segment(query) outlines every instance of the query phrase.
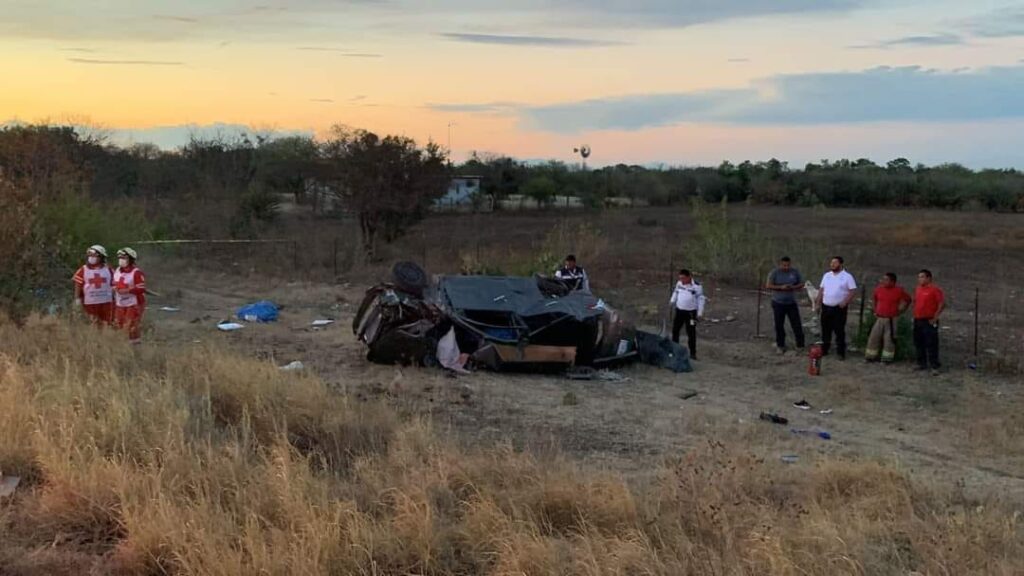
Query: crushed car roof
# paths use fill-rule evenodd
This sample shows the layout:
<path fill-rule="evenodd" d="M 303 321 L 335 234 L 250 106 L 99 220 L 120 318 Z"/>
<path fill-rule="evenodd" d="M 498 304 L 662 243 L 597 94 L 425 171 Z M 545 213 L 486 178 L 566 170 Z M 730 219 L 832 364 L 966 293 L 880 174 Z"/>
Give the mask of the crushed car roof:
<path fill-rule="evenodd" d="M 478 276 L 443 276 L 438 283 L 441 303 L 453 313 L 479 311 L 508 313 L 524 318 L 546 315 L 567 315 L 581 321 L 603 314 L 597 299 L 592 295 L 580 292 L 573 292 L 560 297 L 548 296 L 541 291 L 535 278 Z"/>

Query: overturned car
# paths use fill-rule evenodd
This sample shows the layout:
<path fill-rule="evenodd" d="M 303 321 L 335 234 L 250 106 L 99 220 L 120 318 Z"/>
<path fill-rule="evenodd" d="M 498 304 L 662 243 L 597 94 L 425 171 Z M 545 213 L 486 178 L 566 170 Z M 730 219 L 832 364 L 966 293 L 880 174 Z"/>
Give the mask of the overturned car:
<path fill-rule="evenodd" d="M 370 287 L 353 321 L 353 333 L 368 346 L 367 358 L 375 363 L 432 366 L 442 366 L 461 372 L 467 365 L 505 371 L 558 371 L 608 368 L 638 361 L 682 372 L 691 371 L 688 351 L 666 338 L 636 329 L 605 303 L 588 292 L 571 291 L 559 280 L 545 277 L 441 276 L 432 282 L 418 265 L 406 261 L 394 265 L 391 281 Z"/>

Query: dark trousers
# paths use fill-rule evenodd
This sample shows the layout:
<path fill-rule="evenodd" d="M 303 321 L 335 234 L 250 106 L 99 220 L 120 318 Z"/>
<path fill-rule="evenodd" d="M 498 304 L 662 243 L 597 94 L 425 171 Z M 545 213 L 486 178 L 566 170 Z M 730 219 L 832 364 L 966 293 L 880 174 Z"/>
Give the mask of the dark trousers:
<path fill-rule="evenodd" d="M 835 337 L 837 352 L 840 357 L 845 357 L 846 351 L 846 337 L 847 307 L 829 306 L 823 305 L 821 312 L 821 323 L 823 350 L 824 354 L 829 354 L 834 334 Z"/>
<path fill-rule="evenodd" d="M 939 329 L 937 325 L 933 326 L 930 320 L 924 319 L 914 319 L 913 324 L 913 334 L 914 344 L 916 351 L 918 367 L 926 368 L 930 367 L 937 370 L 940 366 L 939 357 Z"/>
<path fill-rule="evenodd" d="M 787 317 L 793 332 L 797 347 L 803 348 L 805 344 L 805 340 L 801 322 L 798 304 L 796 302 L 788 303 L 780 303 L 772 301 L 772 306 L 774 317 L 774 321 L 776 340 L 776 346 L 780 348 L 785 348 L 786 333 L 785 328 L 785 322 Z"/>
<path fill-rule="evenodd" d="M 696 359 L 697 354 L 696 345 L 696 329 L 697 311 L 692 311 L 676 309 L 673 324 L 672 337 L 672 341 L 679 344 L 681 328 L 685 325 L 688 342 L 690 357 Z"/>

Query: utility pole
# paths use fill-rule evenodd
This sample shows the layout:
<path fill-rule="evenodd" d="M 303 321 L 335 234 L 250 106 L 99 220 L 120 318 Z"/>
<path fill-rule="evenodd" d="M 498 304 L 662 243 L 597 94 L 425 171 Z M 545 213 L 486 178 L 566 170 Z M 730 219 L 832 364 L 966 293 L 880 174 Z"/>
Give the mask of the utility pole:
<path fill-rule="evenodd" d="M 453 153 L 451 142 L 452 127 L 458 124 L 450 121 L 447 125 L 448 131 L 448 140 L 447 144 L 449 163 L 450 164 L 452 163 L 452 159 Z"/>

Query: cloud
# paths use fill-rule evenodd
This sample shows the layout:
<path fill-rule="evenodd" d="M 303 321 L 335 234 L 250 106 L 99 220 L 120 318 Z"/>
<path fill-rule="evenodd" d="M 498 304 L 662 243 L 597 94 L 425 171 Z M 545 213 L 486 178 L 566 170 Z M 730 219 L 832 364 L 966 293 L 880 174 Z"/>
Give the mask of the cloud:
<path fill-rule="evenodd" d="M 655 94 L 642 94 L 542 105 L 494 103 L 472 104 L 432 104 L 431 109 L 445 112 L 514 114 L 527 129 L 561 133 L 575 133 L 598 130 L 633 130 L 691 122 L 757 125 L 820 125 L 896 121 L 919 122 L 958 122 L 1024 117 L 1024 65 L 969 70 L 939 71 L 914 67 L 881 67 L 855 72 L 812 73 L 774 76 L 758 81 L 748 88 Z"/>
<path fill-rule="evenodd" d="M 443 33 L 439 35 L 453 41 L 482 44 L 567 48 L 600 47 L 619 45 L 621 43 L 601 40 L 578 38 L 560 37 L 504 35 L 466 33 Z"/>
<path fill-rule="evenodd" d="M 93 49 L 88 48 L 72 47 L 67 48 L 61 48 L 60 51 L 68 52 L 83 53 L 96 53 L 97 51 Z"/>
<path fill-rule="evenodd" d="M 564 27 L 587 28 L 597 27 L 616 30 L 632 28 L 651 28 L 662 29 L 683 27 L 735 19 L 782 15 L 807 14 L 849 11 L 862 5 L 865 0 L 731 0 L 714 2 L 707 0 L 519 0 L 511 10 L 507 0 L 441 0 L 432 4 L 432 10 L 449 14 L 476 14 L 486 22 L 493 22 L 494 18 L 482 18 L 489 14 L 503 13 L 512 14 L 529 14 L 537 19 Z"/>
<path fill-rule="evenodd" d="M 368 97 L 365 95 L 356 95 L 348 99 L 349 102 L 357 102 L 365 100 Z"/>
<path fill-rule="evenodd" d="M 296 48 L 296 50 L 303 51 L 331 52 L 346 53 L 352 52 L 348 49 L 330 47 L 320 46 L 301 46 Z"/>
<path fill-rule="evenodd" d="M 964 39 L 960 35 L 944 33 L 945 34 L 908 36 L 879 42 L 875 43 L 850 46 L 851 49 L 883 49 L 913 47 L 929 47 L 940 46 L 961 45 L 966 43 Z"/>
<path fill-rule="evenodd" d="M 384 56 L 378 53 L 350 53 L 342 55 L 343 57 L 350 58 L 381 58 Z"/>
<path fill-rule="evenodd" d="M 729 58 L 727 61 L 730 63 L 747 63 L 751 61 L 749 58 Z"/>
<path fill-rule="evenodd" d="M 161 20 L 171 22 L 191 24 L 196 24 L 200 23 L 200 19 L 193 17 L 189 17 L 170 15 L 155 15 L 152 17 L 156 20 Z"/>
<path fill-rule="evenodd" d="M 450 113 L 512 113 L 518 110 L 520 106 L 514 103 L 505 103 L 495 102 L 493 103 L 446 103 L 428 104 L 426 107 L 436 111 Z"/>
<path fill-rule="evenodd" d="M 497 34 L 476 34 L 478 42 L 530 45 L 553 40 L 555 46 L 566 46 L 562 40 L 581 46 L 605 42 L 578 38 L 566 30 L 590 30 L 669 29 L 730 20 L 776 16 L 837 13 L 856 9 L 869 0 L 733 0 L 714 2 L 707 0 L 520 0 L 512 4 L 506 0 L 433 0 L 426 9 L 418 0 L 290 0 L 285 8 L 282 3 L 250 5 L 243 0 L 169 1 L 107 0 L 89 3 L 88 10 L 54 10 L 53 3 L 34 0 L 4 0 L 4 16 L 0 21 L 0 36 L 72 41 L 91 40 L 114 40 L 159 42 L 212 37 L 278 42 L 330 42 L 340 37 L 350 37 L 375 29 L 389 29 L 400 35 L 425 30 L 444 30 L 456 23 L 463 29 L 492 32 L 496 22 L 506 30 L 531 30 L 518 39 Z M 154 15 L 153 4 L 166 10 Z"/>
<path fill-rule="evenodd" d="M 971 33 L 977 36 L 991 38 L 996 38 L 1024 36 L 1024 6 L 1015 6 L 995 10 L 983 15 L 967 19 L 961 22 L 962 26 Z"/>
<path fill-rule="evenodd" d="M 140 60 L 113 60 L 85 58 L 77 58 L 73 57 L 66 60 L 81 64 L 106 65 L 120 65 L 143 66 L 181 66 L 185 63 L 178 61 Z"/>
<path fill-rule="evenodd" d="M 323 98 L 313 98 L 309 99 L 311 102 L 324 103 L 333 103 L 334 101 L 333 99 Z"/>

